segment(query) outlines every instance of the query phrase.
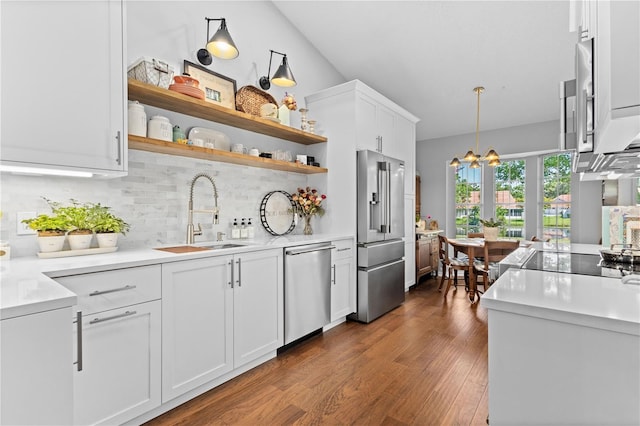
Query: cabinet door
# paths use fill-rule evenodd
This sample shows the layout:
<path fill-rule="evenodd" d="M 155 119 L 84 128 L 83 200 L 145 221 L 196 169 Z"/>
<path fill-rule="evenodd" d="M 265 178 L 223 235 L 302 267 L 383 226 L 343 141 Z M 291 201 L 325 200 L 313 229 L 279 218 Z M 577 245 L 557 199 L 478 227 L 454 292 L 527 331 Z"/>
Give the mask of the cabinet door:
<path fill-rule="evenodd" d="M 356 145 L 356 150 L 370 150 L 380 152 L 380 135 L 378 131 L 377 114 L 378 104 L 372 99 L 362 94 L 358 93 L 356 96 L 356 121 L 357 129 L 356 134 L 357 138 Z"/>
<path fill-rule="evenodd" d="M 357 291 L 355 281 L 355 261 L 354 257 L 355 253 L 352 239 L 338 240 L 331 242 L 336 248 L 332 249 L 331 301 L 331 322 L 335 321 L 356 311 L 356 297 Z"/>
<path fill-rule="evenodd" d="M 355 311 L 355 297 L 353 289 L 355 289 L 354 276 L 354 262 L 352 257 L 340 259 L 334 262 L 332 266 L 331 308 L 331 321 L 335 321 L 350 314 Z"/>
<path fill-rule="evenodd" d="M 73 391 L 73 363 L 74 359 L 71 326 L 73 314 L 72 307 L 13 318 L 0 321 L 0 407 L 0 425 L 31 425 L 54 424 L 64 425 L 72 423 Z"/>
<path fill-rule="evenodd" d="M 83 316 L 82 333 L 82 370 L 74 373 L 74 424 L 120 424 L 138 416 L 160 405 L 161 395 L 160 355 L 161 323 L 160 317 L 161 307 L 160 301 L 153 301 L 112 310 Z"/>
<path fill-rule="evenodd" d="M 126 171 L 126 134 L 124 130 L 125 92 L 123 30 L 123 2 L 110 0 L 61 2 L 38 1 L 30 2 L 8 0 L 1 3 L 1 47 L 3 64 L 1 78 L 1 159 L 4 164 L 45 168 L 52 165 L 56 168 L 91 170 L 104 173 Z"/>
<path fill-rule="evenodd" d="M 238 367 L 261 356 L 273 351 L 284 344 L 283 323 L 283 255 L 281 249 L 237 255 L 234 259 L 235 264 L 234 283 L 233 315 L 234 333 L 234 368 Z"/>
<path fill-rule="evenodd" d="M 166 402 L 183 393 L 210 381 L 232 370 L 233 366 L 233 293 L 231 278 L 232 256 L 210 258 L 162 264 L 162 401 Z"/>

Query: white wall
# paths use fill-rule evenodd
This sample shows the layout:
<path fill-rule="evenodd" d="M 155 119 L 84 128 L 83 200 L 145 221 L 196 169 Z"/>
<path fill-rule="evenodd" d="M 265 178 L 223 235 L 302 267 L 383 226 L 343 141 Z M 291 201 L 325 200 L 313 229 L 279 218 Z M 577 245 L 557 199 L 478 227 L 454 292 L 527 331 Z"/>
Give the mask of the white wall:
<path fill-rule="evenodd" d="M 2 174 L 0 239 L 10 241 L 13 257 L 34 255 L 37 250 L 35 236 L 16 236 L 16 213 L 24 211 L 50 212 L 41 196 L 63 202 L 71 198 L 109 205 L 133 227 L 119 245 L 123 248 L 147 247 L 151 245 L 180 243 L 185 241 L 189 182 L 197 172 L 206 171 L 214 175 L 220 195 L 221 222 L 218 226 L 205 225 L 211 218 L 198 216 L 193 219 L 202 222 L 206 233 L 200 240 L 213 240 L 216 231 L 226 232 L 230 221 L 235 217 L 258 217 L 259 202 L 267 192 L 274 190 L 294 191 L 308 182 L 306 175 L 240 166 L 130 150 L 129 177 L 108 180 L 10 175 Z M 237 80 L 237 88 L 248 84 L 257 85 L 257 78 L 267 73 L 269 49 L 286 53 L 298 85 L 290 89 L 298 101 L 298 107 L 304 107 L 304 95 L 344 82 L 344 78 L 303 38 L 269 1 L 244 2 L 222 1 L 211 2 L 126 1 L 128 65 L 143 55 L 168 61 L 181 74 L 184 58 L 197 64 L 196 53 L 206 42 L 206 17 L 214 18 L 225 17 L 230 32 L 241 53 L 237 59 L 225 61 L 215 58 L 210 70 Z M 307 150 L 305 146 L 147 107 L 147 117 L 160 112 L 185 129 L 198 125 L 222 131 L 229 135 L 232 141 L 258 147 L 262 150 L 283 149 L 302 154 Z M 211 189 L 199 182 L 196 194 L 196 205 L 211 202 Z M 284 89 L 273 85 L 269 91 L 279 102 L 284 95 Z M 87 60 L 87 52 L 78 52 L 79 61 Z M 275 55 L 272 74 L 280 63 Z M 216 22 L 211 22 L 211 36 L 217 28 Z M 293 114 L 294 123 L 299 123 L 299 112 Z M 265 234 L 258 224 L 256 236 Z M 51 143 L 60 143 L 53 137 Z"/>
<path fill-rule="evenodd" d="M 416 170 L 421 174 L 421 211 L 423 216 L 429 215 L 439 221 L 441 229 L 445 229 L 447 235 L 453 235 L 455 231 L 455 223 L 451 220 L 454 216 L 455 204 L 451 197 L 448 201 L 446 195 L 454 191 L 455 180 L 454 169 L 448 166 L 454 155 L 460 157 L 471 148 L 475 149 L 475 134 L 472 133 L 417 142 Z M 502 157 L 556 150 L 558 146 L 559 123 L 555 121 L 545 122 L 481 132 L 479 140 L 480 148 L 485 150 L 491 145 Z M 572 200 L 578 208 L 572 209 L 572 241 L 584 243 L 598 243 L 601 218 L 601 181 L 577 182 L 577 175 L 572 187 Z M 527 159 L 527 182 L 525 196 L 527 200 L 538 200 L 541 195 L 539 187 L 530 183 L 532 178 L 537 181 L 538 170 L 533 166 L 535 161 Z M 540 234 L 534 221 L 528 220 L 526 224 L 526 236 Z M 528 218 L 537 217 L 539 213 L 528 206 L 526 213 Z M 481 214 L 491 216 L 493 212 L 484 212 Z"/>

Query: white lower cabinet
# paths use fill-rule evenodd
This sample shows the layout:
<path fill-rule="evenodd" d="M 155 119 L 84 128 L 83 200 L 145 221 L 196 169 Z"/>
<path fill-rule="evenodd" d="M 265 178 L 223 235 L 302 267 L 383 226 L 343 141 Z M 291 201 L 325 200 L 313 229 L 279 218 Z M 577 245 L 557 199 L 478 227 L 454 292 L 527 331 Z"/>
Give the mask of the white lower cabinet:
<path fill-rule="evenodd" d="M 58 282 L 77 294 L 78 298 L 77 311 L 82 313 L 81 334 L 77 334 L 77 325 L 73 325 L 76 345 L 74 349 L 79 355 L 73 379 L 74 388 L 73 415 L 73 424 L 121 424 L 158 407 L 161 402 L 160 371 L 161 317 L 161 267 L 156 265 L 85 274 L 56 278 Z"/>
<path fill-rule="evenodd" d="M 276 350 L 283 342 L 283 261 L 281 248 L 235 255 L 168 263 L 162 266 L 163 315 L 162 320 L 163 339 L 162 344 L 162 400 L 166 402 L 184 393 L 207 383 L 251 361 Z"/>
<path fill-rule="evenodd" d="M 356 311 L 356 296 L 355 273 L 354 251 L 352 239 L 345 239 L 331 242 L 336 248 L 332 249 L 331 304 L 331 322 L 335 321 Z"/>
<path fill-rule="evenodd" d="M 74 425 L 101 424 L 121 424 L 160 405 L 160 301 L 153 301 L 95 314 L 83 316 L 82 332 L 83 340 L 82 370 L 75 373 L 74 380 Z"/>
<path fill-rule="evenodd" d="M 40 313 L 7 319 L 0 321 L 0 417 L 1 425 L 42 425 L 49 424 L 66 425 L 72 423 L 73 391 L 73 365 L 72 334 L 69 324 L 73 309 L 69 307 Z"/>

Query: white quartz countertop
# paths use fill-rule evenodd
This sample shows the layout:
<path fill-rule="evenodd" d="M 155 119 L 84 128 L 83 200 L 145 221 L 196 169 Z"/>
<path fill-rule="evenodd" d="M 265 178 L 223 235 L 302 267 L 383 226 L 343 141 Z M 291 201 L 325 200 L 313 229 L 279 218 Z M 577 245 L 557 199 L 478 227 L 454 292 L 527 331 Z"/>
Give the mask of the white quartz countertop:
<path fill-rule="evenodd" d="M 481 298 L 481 305 L 487 308 L 546 319 L 640 336 L 640 285 L 623 284 L 621 279 L 531 270 L 509 269 L 495 282 Z"/>
<path fill-rule="evenodd" d="M 105 254 L 42 259 L 35 256 L 17 258 L 0 262 L 0 319 L 4 319 L 72 306 L 76 303 L 76 295 L 52 279 L 60 276 L 97 272 L 120 268 L 141 266 L 200 258 L 229 255 L 244 252 L 317 243 L 354 237 L 353 235 L 335 234 L 318 234 L 309 236 L 303 235 L 291 235 L 255 240 L 226 240 L 225 243 L 241 244 L 242 247 L 219 250 L 210 250 L 178 254 L 152 249 L 123 250 Z M 163 245 L 158 247 L 167 247 L 183 245 L 179 243 Z M 211 244 L 213 242 L 198 242 L 195 246 Z"/>

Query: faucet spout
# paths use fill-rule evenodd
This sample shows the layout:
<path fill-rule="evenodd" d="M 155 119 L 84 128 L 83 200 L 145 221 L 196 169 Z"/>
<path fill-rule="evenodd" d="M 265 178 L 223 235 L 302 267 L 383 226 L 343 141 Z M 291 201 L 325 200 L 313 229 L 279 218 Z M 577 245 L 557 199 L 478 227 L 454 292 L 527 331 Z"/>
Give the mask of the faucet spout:
<path fill-rule="evenodd" d="M 195 235 L 202 235 L 202 230 L 200 224 L 198 224 L 198 230 L 195 230 L 193 222 L 193 213 L 211 213 L 213 216 L 213 224 L 219 224 L 218 194 L 216 185 L 214 179 L 206 173 L 197 173 L 191 181 L 190 190 L 190 194 L 188 208 L 187 244 L 193 244 L 195 240 Z M 195 183 L 200 178 L 205 178 L 212 184 L 214 192 L 214 209 L 210 210 L 193 210 L 193 196 Z"/>

